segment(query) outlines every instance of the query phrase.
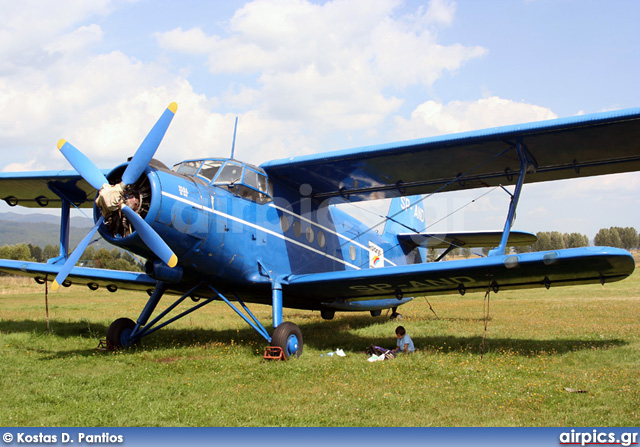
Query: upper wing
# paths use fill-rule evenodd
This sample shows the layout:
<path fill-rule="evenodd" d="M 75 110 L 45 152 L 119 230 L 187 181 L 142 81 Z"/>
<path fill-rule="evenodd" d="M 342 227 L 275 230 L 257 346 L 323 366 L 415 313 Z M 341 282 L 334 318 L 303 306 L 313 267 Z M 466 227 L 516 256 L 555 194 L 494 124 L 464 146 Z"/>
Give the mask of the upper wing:
<path fill-rule="evenodd" d="M 19 172 L 0 173 L 0 198 L 12 206 L 18 205 L 31 208 L 40 207 L 61 207 L 62 195 L 78 206 L 83 207 L 92 207 L 97 190 L 90 185 L 74 170 L 65 170 L 61 171 Z M 109 171 L 102 171 L 106 174 Z"/>
<path fill-rule="evenodd" d="M 323 306 L 343 310 L 363 310 L 369 308 L 380 308 L 380 300 L 387 299 L 390 306 L 401 304 L 409 297 L 422 296 L 430 294 L 458 293 L 463 294 L 469 291 L 486 291 L 490 286 L 494 292 L 513 289 L 610 282 L 626 278 L 634 271 L 635 263 L 632 255 L 625 250 L 608 247 L 591 247 L 501 256 L 493 256 L 476 259 L 426 263 L 403 266 L 291 276 L 283 286 L 283 293 L 286 298 L 315 301 Z"/>
<path fill-rule="evenodd" d="M 527 174 L 525 182 L 537 182 L 640 170 L 640 108 L 510 126 L 409 141 L 296 157 L 268 162 L 262 165 L 272 179 L 298 190 L 304 183 L 311 186 L 315 197 L 341 197 L 353 201 L 432 193 L 441 190 L 449 191 L 499 185 L 516 184 L 520 163 L 515 148 L 517 141 L 524 145 L 535 172 Z"/>
<path fill-rule="evenodd" d="M 439 248 L 445 248 L 451 245 L 462 247 L 496 247 L 500 242 L 503 232 L 501 231 L 486 231 L 484 232 L 462 232 L 456 233 L 452 232 L 444 233 L 403 233 L 397 235 L 399 241 L 415 246 Z M 507 243 L 508 246 L 527 246 L 533 244 L 537 241 L 536 235 L 527 232 L 511 231 Z"/>

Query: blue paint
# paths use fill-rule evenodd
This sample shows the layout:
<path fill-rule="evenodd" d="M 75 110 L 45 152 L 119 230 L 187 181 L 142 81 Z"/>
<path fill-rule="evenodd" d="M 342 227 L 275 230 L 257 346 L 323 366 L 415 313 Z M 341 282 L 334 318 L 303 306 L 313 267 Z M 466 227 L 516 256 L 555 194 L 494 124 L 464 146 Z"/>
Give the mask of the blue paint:
<path fill-rule="evenodd" d="M 288 355 L 292 355 L 293 354 L 298 350 L 299 346 L 298 338 L 293 334 L 292 334 L 288 337 L 287 342 L 287 351 Z"/>
<path fill-rule="evenodd" d="M 528 164 L 527 156 L 520 140 L 516 145 L 516 149 L 520 162 L 520 169 L 515 190 L 511 198 L 509 209 L 502 236 L 500 243 L 495 249 L 489 252 L 489 256 L 504 255 L 506 252 L 506 247 L 509 234 L 515 218 L 515 213 L 527 171 L 527 162 Z"/>
<path fill-rule="evenodd" d="M 634 258 L 624 250 L 609 248 L 556 250 L 552 252 L 505 255 L 518 201 L 524 183 L 640 169 L 636 144 L 640 119 L 640 109 L 501 128 L 274 161 L 258 167 L 234 159 L 214 158 L 183 161 L 171 170 L 151 159 L 176 109 L 170 107 L 156 124 L 130 162 L 122 164 L 105 175 L 69 143 L 62 144 L 63 152 L 86 179 L 67 171 L 0 175 L 0 186 L 24 180 L 26 192 L 49 199 L 52 190 L 56 197 L 51 203 L 62 206 L 61 259 L 67 259 L 70 202 L 89 206 L 105 177 L 112 185 L 122 181 L 131 186 L 127 193 L 143 202 L 139 210 L 126 207 L 103 223 L 100 209 L 93 209 L 97 229 L 106 241 L 149 259 L 146 274 L 73 267 L 74 261 L 61 266 L 0 259 L 0 270 L 41 278 L 68 272 L 72 283 L 151 291 L 151 295 L 132 333 L 125 335 L 130 340 L 145 336 L 217 299 L 224 301 L 269 342 L 269 334 L 244 303 L 271 304 L 274 329 L 282 324 L 284 307 L 325 311 L 377 311 L 399 306 L 421 295 L 541 287 L 616 281 L 634 272 Z M 515 190 L 500 240 L 491 257 L 426 264 L 425 217 L 420 194 L 481 187 L 493 184 L 515 184 Z M 378 233 L 336 207 L 335 203 L 393 197 L 386 224 Z M 161 323 L 170 311 L 188 298 L 204 299 L 177 316 Z M 164 293 L 181 296 L 148 323 Z M 301 341 L 294 334 L 287 339 L 287 352 L 295 354 Z M 609 152 L 600 158 L 599 141 L 608 141 Z M 19 204 L 44 201 L 15 196 Z M 227 298 L 232 296 L 241 304 L 244 313 Z M 176 255 L 178 267 L 168 268 Z M 526 173 L 530 163 L 536 167 L 535 172 Z M 126 223 L 133 223 L 133 232 L 129 235 Z"/>

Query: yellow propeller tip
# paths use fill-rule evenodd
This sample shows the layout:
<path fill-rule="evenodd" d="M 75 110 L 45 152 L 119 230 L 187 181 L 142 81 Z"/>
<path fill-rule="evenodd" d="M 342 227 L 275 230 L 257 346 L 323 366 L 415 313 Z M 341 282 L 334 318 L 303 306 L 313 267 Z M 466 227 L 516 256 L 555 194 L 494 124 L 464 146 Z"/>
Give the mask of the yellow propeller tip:
<path fill-rule="evenodd" d="M 60 286 L 56 280 L 55 279 L 52 283 L 52 290 L 55 291 L 60 287 L 58 286 Z"/>
<path fill-rule="evenodd" d="M 178 106 L 176 102 L 172 102 L 168 107 L 168 108 L 171 112 L 175 114 L 177 110 Z"/>
<path fill-rule="evenodd" d="M 57 145 L 57 147 L 60 151 L 64 145 L 65 143 L 66 145 L 66 140 L 64 139 L 60 139 Z"/>
<path fill-rule="evenodd" d="M 168 262 L 167 266 L 168 265 L 171 268 L 175 267 L 177 265 L 178 259 L 176 255 L 174 254 L 173 254 Z"/>

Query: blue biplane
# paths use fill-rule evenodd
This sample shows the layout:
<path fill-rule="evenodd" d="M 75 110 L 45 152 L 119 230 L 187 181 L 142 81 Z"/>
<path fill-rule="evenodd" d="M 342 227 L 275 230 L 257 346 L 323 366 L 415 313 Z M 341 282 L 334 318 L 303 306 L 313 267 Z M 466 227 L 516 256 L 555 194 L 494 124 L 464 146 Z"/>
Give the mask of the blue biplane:
<path fill-rule="evenodd" d="M 283 307 L 320 311 L 322 318 L 332 319 L 336 311 L 369 311 L 373 317 L 424 295 L 556 286 L 619 281 L 634 272 L 634 259 L 628 251 L 609 247 L 591 247 L 511 255 L 507 247 L 527 245 L 537 240 L 533 234 L 511 231 L 523 184 L 640 170 L 640 109 L 624 110 L 283 159 L 255 166 L 230 158 L 217 157 L 184 161 L 171 168 L 152 158 L 178 108 L 173 102 L 159 119 L 131 159 L 109 171 L 102 171 L 72 145 L 62 139 L 57 146 L 75 170 L 0 174 L 0 197 L 13 206 L 61 208 L 60 256 L 45 263 L 0 260 L 0 271 L 33 277 L 39 284 L 52 280 L 52 288 L 80 283 L 94 290 L 100 287 L 148 291 L 149 299 L 136 321 L 120 317 L 109 326 L 107 338 L 112 347 L 127 346 L 214 300 L 224 301 L 273 346 L 280 346 L 288 357 L 301 355 L 304 337 L 296 324 L 283 321 Z M 433 234 L 426 232 L 423 197 L 436 193 L 500 185 L 513 187 L 503 232 Z M 97 231 L 108 242 L 146 258 L 145 273 L 113 271 L 75 266 Z M 391 198 L 391 205 L 384 227 L 370 228 L 335 204 Z M 70 208 L 92 207 L 95 226 L 71 253 L 69 249 Z M 427 263 L 428 246 L 448 250 L 458 247 L 492 247 L 486 257 Z M 251 312 L 245 303 L 262 303 L 272 305 L 272 334 Z M 164 294 L 180 296 L 162 311 L 155 311 Z M 172 318 L 170 312 L 189 297 L 196 303 Z"/>

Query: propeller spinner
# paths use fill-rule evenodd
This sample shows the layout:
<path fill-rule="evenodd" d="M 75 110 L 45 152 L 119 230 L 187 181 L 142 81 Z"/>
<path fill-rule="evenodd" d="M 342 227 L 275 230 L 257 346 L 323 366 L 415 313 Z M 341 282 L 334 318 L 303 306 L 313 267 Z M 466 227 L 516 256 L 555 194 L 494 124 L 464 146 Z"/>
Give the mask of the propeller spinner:
<path fill-rule="evenodd" d="M 66 261 L 53 282 L 52 289 L 56 291 L 68 275 L 86 249 L 98 228 L 109 214 L 119 210 L 127 217 L 143 241 L 153 253 L 170 267 L 177 265 L 177 257 L 170 248 L 145 220 L 133 209 L 125 204 L 124 193 L 127 186 L 136 182 L 144 172 L 151 161 L 171 122 L 177 110 L 176 102 L 170 104 L 144 139 L 123 173 L 121 183 L 114 185 L 110 185 L 106 177 L 88 158 L 72 145 L 63 139 L 58 142 L 58 148 L 69 162 L 86 181 L 100 192 L 95 204 L 100 208 L 102 215 L 94 227 L 83 239 Z"/>

